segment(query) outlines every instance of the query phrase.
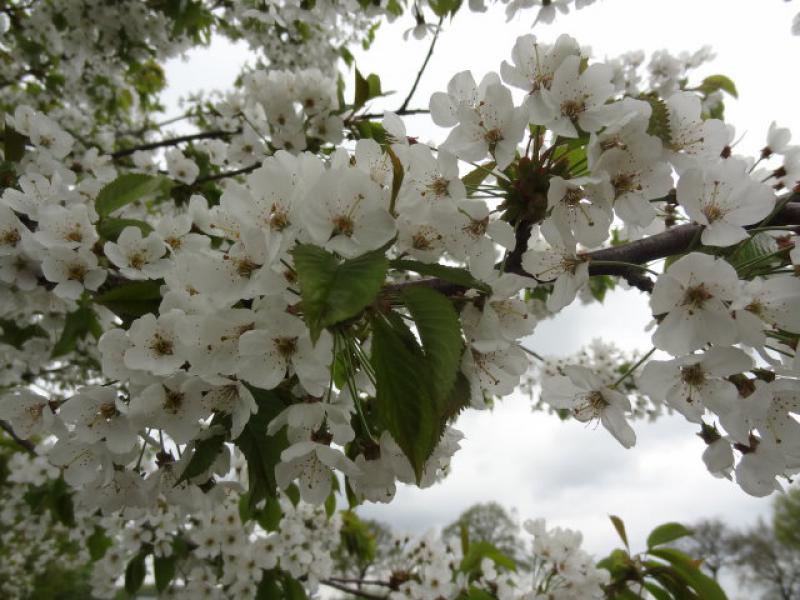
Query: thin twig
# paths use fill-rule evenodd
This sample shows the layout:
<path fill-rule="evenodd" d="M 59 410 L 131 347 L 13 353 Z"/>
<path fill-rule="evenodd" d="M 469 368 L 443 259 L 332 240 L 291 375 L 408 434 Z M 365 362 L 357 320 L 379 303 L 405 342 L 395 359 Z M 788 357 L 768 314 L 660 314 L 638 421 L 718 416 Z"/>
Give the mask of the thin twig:
<path fill-rule="evenodd" d="M 397 112 L 405 111 L 412 97 L 415 92 L 423 74 L 433 53 L 435 45 L 439 35 L 444 18 L 442 15 L 439 20 L 438 24 L 426 56 L 419 71 L 418 72 L 415 80 L 407 96 Z"/>
<path fill-rule="evenodd" d="M 111 153 L 111 157 L 116 160 L 117 159 L 129 156 L 138 151 L 143 151 L 155 149 L 162 147 L 172 146 L 191 141 L 206 139 L 211 139 L 230 136 L 242 132 L 238 129 L 233 131 L 218 130 L 196 133 L 139 145 L 128 148 Z"/>
<path fill-rule="evenodd" d="M 13 430 L 10 424 L 4 420 L 0 420 L 0 429 L 4 430 L 14 441 L 31 455 L 37 455 L 34 444 L 29 440 L 19 437 Z"/>
<path fill-rule="evenodd" d="M 354 589 L 331 580 L 324 580 L 319 583 L 349 594 L 370 600 L 385 600 L 389 597 L 370 593 L 358 589 Z"/>
<path fill-rule="evenodd" d="M 252 172 L 261 166 L 261 162 L 257 162 L 246 167 L 231 171 L 226 171 L 196 179 L 192 184 L 186 184 L 186 187 L 194 187 L 200 184 L 221 179 L 235 176 Z"/>

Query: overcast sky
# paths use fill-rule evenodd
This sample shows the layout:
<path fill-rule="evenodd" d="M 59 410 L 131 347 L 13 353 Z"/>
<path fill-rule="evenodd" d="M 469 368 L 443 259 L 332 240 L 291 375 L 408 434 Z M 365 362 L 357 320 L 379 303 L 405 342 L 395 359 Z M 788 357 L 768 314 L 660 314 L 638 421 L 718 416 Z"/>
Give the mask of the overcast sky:
<path fill-rule="evenodd" d="M 730 482 L 713 479 L 705 470 L 700 458 L 704 445 L 683 417 L 664 418 L 654 424 L 634 423 L 639 441 L 633 450 L 625 450 L 601 427 L 565 422 L 531 411 L 529 399 L 517 393 L 502 402 L 492 413 L 466 412 L 457 425 L 466 435 L 447 481 L 426 491 L 404 486 L 391 506 L 369 505 L 360 512 L 412 533 L 447 524 L 474 502 L 494 500 L 517 510 L 520 519 L 543 517 L 552 523 L 583 530 L 589 551 L 607 552 L 617 541 L 607 516 L 614 513 L 625 520 L 635 548 L 641 548 L 647 533 L 656 525 L 669 520 L 688 521 L 717 516 L 734 525 L 747 525 L 769 512 L 769 500 L 751 498 Z M 534 32 L 546 43 L 567 32 L 592 49 L 596 58 L 613 57 L 630 50 L 695 50 L 709 43 L 718 54 L 714 62 L 701 69 L 700 76 L 722 72 L 734 79 L 740 94 L 739 102 L 727 100 L 726 116 L 743 137 L 738 152 L 756 153 L 763 146 L 768 125 L 773 120 L 800 133 L 796 60 L 800 52 L 800 38 L 790 36 L 790 22 L 800 3 L 777 0 L 600 0 L 593 6 L 557 19 L 552 26 L 537 26 Z M 451 75 L 470 68 L 477 79 L 509 57 L 516 37 L 529 32 L 535 12 L 523 11 L 507 24 L 501 6 L 494 6 L 488 14 L 474 15 L 464 10 L 444 29 L 429 67 L 410 106 L 425 107 L 432 91 L 444 90 Z M 541 324 L 526 344 L 542 354 L 569 355 L 596 337 L 610 339 L 625 349 L 649 350 L 649 336 L 643 329 L 650 319 L 646 297 L 638 292 L 617 291 L 609 295 L 604 305 L 572 306 L 553 320 Z M 372 51 L 355 53 L 360 71 L 380 73 L 384 89 L 399 93 L 373 109 L 394 108 L 401 103 L 426 53 L 429 40 L 403 42 L 401 33 L 411 25 L 410 17 L 380 29 Z M 206 50 L 192 53 L 188 61 L 175 60 L 168 64 L 167 73 L 171 87 L 166 97 L 170 115 L 177 114 L 176 97 L 198 89 L 226 89 L 246 56 L 244 48 L 221 42 Z M 440 142 L 445 136 L 423 116 L 406 120 L 409 135 Z"/>

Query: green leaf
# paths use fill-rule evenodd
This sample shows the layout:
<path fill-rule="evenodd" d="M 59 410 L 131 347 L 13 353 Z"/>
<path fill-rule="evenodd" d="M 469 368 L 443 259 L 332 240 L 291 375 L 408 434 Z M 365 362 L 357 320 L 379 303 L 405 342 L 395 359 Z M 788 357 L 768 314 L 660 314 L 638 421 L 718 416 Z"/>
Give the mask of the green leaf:
<path fill-rule="evenodd" d="M 496 163 L 492 161 L 477 167 L 462 177 L 462 181 L 467 189 L 469 195 L 471 195 L 475 188 L 481 184 L 485 179 L 491 175 L 491 171 L 496 167 Z M 473 190 L 468 189 L 473 187 Z"/>
<path fill-rule="evenodd" d="M 169 586 L 175 575 L 176 567 L 176 559 L 174 555 L 168 556 L 154 556 L 153 561 L 154 575 L 157 592 L 163 592 Z"/>
<path fill-rule="evenodd" d="M 651 548 L 669 543 L 681 538 L 692 535 L 692 531 L 681 524 L 674 522 L 670 522 L 656 527 L 650 534 L 647 539 L 647 547 Z"/>
<path fill-rule="evenodd" d="M 453 388 L 460 365 L 464 347 L 461 335 L 460 320 L 451 302 L 442 294 L 430 288 L 419 286 L 405 288 L 401 295 L 404 302 L 415 322 L 422 342 L 425 360 L 429 366 L 433 397 L 443 405 L 445 400 Z"/>
<path fill-rule="evenodd" d="M 144 237 L 153 231 L 153 228 L 146 222 L 134 219 L 113 218 L 107 217 L 98 222 L 97 227 L 98 234 L 103 238 L 110 241 L 116 241 L 121 232 L 127 227 L 132 226 L 139 228 Z"/>
<path fill-rule="evenodd" d="M 143 551 L 139 551 L 131 560 L 128 564 L 125 571 L 125 591 L 132 596 L 136 594 L 141 587 L 145 578 L 146 573 L 145 560 L 147 553 Z"/>
<path fill-rule="evenodd" d="M 419 261 L 403 259 L 394 259 L 389 262 L 390 267 L 395 270 L 406 271 L 412 271 L 421 275 L 425 275 L 438 278 L 467 288 L 472 288 L 487 293 L 491 293 L 491 288 L 486 284 L 476 279 L 465 269 L 445 265 L 424 263 Z"/>
<path fill-rule="evenodd" d="M 331 492 L 326 499 L 324 506 L 326 514 L 328 518 L 332 517 L 336 510 L 336 496 L 334 492 Z M 332 477 L 336 477 L 333 474 Z"/>
<path fill-rule="evenodd" d="M 247 460 L 249 487 L 249 503 L 251 512 L 261 500 L 270 496 L 275 496 L 277 486 L 274 472 L 275 466 L 280 460 L 280 454 L 288 445 L 285 428 L 271 436 L 266 434 L 267 424 L 287 406 L 277 392 L 250 388 L 259 407 L 258 412 L 251 416 L 240 435 L 234 442 Z"/>
<path fill-rule="evenodd" d="M 284 492 L 291 502 L 296 507 L 300 501 L 300 494 L 299 489 L 296 484 L 293 483 L 288 486 Z"/>
<path fill-rule="evenodd" d="M 443 17 L 449 14 L 452 18 L 461 6 L 462 0 L 430 0 L 429 5 L 436 16 Z"/>
<path fill-rule="evenodd" d="M 309 329 L 312 341 L 316 341 L 324 328 L 356 316 L 373 301 L 382 286 L 388 267 L 388 262 L 383 253 L 377 251 L 368 253 L 358 257 L 340 262 L 334 255 L 316 246 L 305 244 L 298 244 L 292 251 L 302 299 L 303 316 Z"/>
<path fill-rule="evenodd" d="M 396 314 L 391 324 L 384 316 L 372 319 L 373 337 L 371 361 L 376 375 L 376 408 L 382 421 L 411 463 L 418 481 L 420 480 L 425 462 L 432 452 L 438 440 L 439 430 L 432 391 L 427 383 L 425 359 L 412 334 L 404 325 L 400 316 Z"/>
<path fill-rule="evenodd" d="M 712 93 L 721 90 L 726 92 L 734 98 L 738 98 L 738 92 L 734 83 L 731 79 L 724 75 L 718 75 L 720 74 L 706 77 L 697 89 L 697 90 L 707 96 Z"/>
<path fill-rule="evenodd" d="M 301 583 L 289 575 L 288 573 L 283 573 L 283 587 L 286 600 L 307 600 L 307 596 L 304 588 Z"/>
<path fill-rule="evenodd" d="M 51 358 L 59 357 L 69 353 L 76 349 L 78 340 L 83 339 L 90 333 L 95 339 L 99 338 L 102 333 L 102 329 L 93 310 L 86 306 L 81 306 L 75 311 L 66 315 L 65 324 L 60 337 L 54 346 L 52 351 Z"/>
<path fill-rule="evenodd" d="M 772 236 L 764 232 L 759 232 L 754 235 L 737 246 L 732 254 L 727 257 L 727 261 L 741 274 L 743 274 L 750 269 L 770 264 L 775 258 L 775 254 L 780 250 L 776 241 Z"/>
<path fill-rule="evenodd" d="M 652 108 L 652 112 L 649 123 L 647 133 L 657 137 L 668 147 L 672 145 L 672 138 L 668 108 L 664 100 L 654 95 L 640 95 L 638 99 L 648 102 Z"/>
<path fill-rule="evenodd" d="M 656 600 L 672 600 L 672 596 L 668 591 L 661 587 L 653 583 L 645 582 L 644 586 Z"/>
<path fill-rule="evenodd" d="M 614 278 L 607 275 L 590 276 L 589 283 L 590 290 L 592 295 L 597 301 L 602 303 L 608 290 L 614 289 L 616 283 L 615 282 Z"/>
<path fill-rule="evenodd" d="M 673 548 L 655 548 L 647 550 L 649 554 L 665 560 L 671 564 L 674 570 L 697 594 L 703 600 L 727 600 L 727 596 L 717 582 L 700 571 L 699 566 L 703 561 L 693 559 L 685 554 Z"/>
<path fill-rule="evenodd" d="M 470 586 L 465 600 L 495 600 L 495 596 L 479 588 L 472 586 Z"/>
<path fill-rule="evenodd" d="M 4 160 L 11 162 L 18 162 L 24 157 L 25 151 L 26 137 L 17 131 L 6 122 L 4 132 Z"/>
<path fill-rule="evenodd" d="M 477 541 L 469 544 L 469 550 L 462 560 L 459 568 L 462 573 L 471 573 L 477 571 L 480 567 L 481 562 L 484 558 L 488 558 L 498 565 L 512 571 L 516 571 L 516 565 L 515 561 L 501 552 L 494 546 L 488 542 L 484 541 Z"/>
<path fill-rule="evenodd" d="M 392 186 L 390 202 L 390 213 L 396 217 L 395 205 L 404 177 L 404 169 L 402 163 L 396 154 L 388 144 L 385 149 L 390 158 L 392 164 L 393 170 Z"/>
<path fill-rule="evenodd" d="M 196 441 L 194 445 L 194 452 L 192 456 L 176 484 L 180 483 L 198 476 L 207 471 L 213 464 L 222 450 L 224 445 L 226 436 L 221 434 L 204 439 Z"/>
<path fill-rule="evenodd" d="M 97 212 L 101 218 L 106 217 L 115 211 L 131 203 L 161 191 L 168 185 L 168 180 L 160 176 L 155 176 L 139 173 L 126 173 L 118 177 L 113 181 L 105 185 L 98 194 L 95 204 Z"/>
<path fill-rule="evenodd" d="M 36 324 L 28 325 L 21 327 L 14 320 L 4 319 L 0 319 L 0 327 L 3 331 L 0 334 L 0 343 L 8 344 L 20 351 L 24 343 L 31 338 L 36 337 L 48 338 L 48 334 L 43 328 Z"/>
<path fill-rule="evenodd" d="M 367 76 L 368 92 L 368 98 L 373 98 L 382 95 L 381 84 L 380 79 L 378 75 L 373 73 Z"/>
<path fill-rule="evenodd" d="M 105 554 L 108 548 L 112 546 L 113 544 L 112 540 L 107 536 L 104 529 L 96 525 L 92 534 L 87 539 L 87 547 L 89 551 L 91 560 L 94 562 L 101 559 Z"/>
<path fill-rule="evenodd" d="M 271 570 L 269 571 L 264 571 L 261 580 L 257 589 L 255 600 L 279 600 L 284 599 L 283 592 L 279 586 L 277 574 L 275 570 Z"/>
<path fill-rule="evenodd" d="M 256 514 L 256 518 L 261 527 L 267 531 L 277 531 L 278 528 L 283 515 L 279 500 L 275 497 L 271 496 L 267 496 L 265 506 Z"/>
<path fill-rule="evenodd" d="M 609 517 L 613 525 L 619 536 L 623 542 L 626 548 L 629 548 L 629 544 L 628 539 L 625 528 L 624 522 L 618 516 L 610 515 Z"/>
<path fill-rule="evenodd" d="M 358 69 L 359 68 L 355 68 L 355 85 L 354 108 L 359 108 L 363 106 L 369 98 L 370 85 L 366 78 L 365 79 Z"/>
<path fill-rule="evenodd" d="M 161 282 L 149 280 L 147 281 L 136 281 L 123 284 L 95 296 L 94 302 L 104 306 L 116 314 L 122 316 L 138 317 L 148 313 L 156 313 L 161 301 Z"/>

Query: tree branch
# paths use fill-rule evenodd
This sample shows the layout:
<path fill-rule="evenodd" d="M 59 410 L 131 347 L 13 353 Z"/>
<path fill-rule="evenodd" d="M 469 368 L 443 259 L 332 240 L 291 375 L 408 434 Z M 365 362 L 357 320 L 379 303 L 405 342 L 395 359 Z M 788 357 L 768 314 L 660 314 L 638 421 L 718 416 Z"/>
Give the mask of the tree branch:
<path fill-rule="evenodd" d="M 669 229 L 661 233 L 627 243 L 582 254 L 589 262 L 589 275 L 609 275 L 624 277 L 629 284 L 643 291 L 651 293 L 654 283 L 641 269 L 631 266 L 607 264 L 592 264 L 592 261 L 621 262 L 639 265 L 688 251 L 695 239 L 702 232 L 702 226 L 695 224 L 684 224 Z M 526 249 L 531 227 L 529 223 L 522 222 L 518 225 L 516 235 L 516 246 L 506 259 L 506 272 L 531 277 L 522 267 L 521 258 Z M 796 226 L 800 231 L 800 193 L 795 192 L 789 197 L 789 201 L 771 220 L 771 224 Z M 397 284 L 392 288 L 400 288 L 410 285 L 424 285 L 448 295 L 463 294 L 467 288 L 436 278 L 430 278 L 412 282 Z M 754 225 L 748 228 L 759 227 Z"/>
<path fill-rule="evenodd" d="M 37 455 L 34 444 L 29 440 L 21 438 L 15 433 L 9 423 L 3 420 L 0 420 L 0 429 L 4 430 L 15 442 L 31 455 L 35 456 Z"/>
<path fill-rule="evenodd" d="M 370 600 L 387 600 L 388 596 L 377 595 L 358 589 L 354 589 L 331 580 L 324 580 L 319 583 L 349 594 Z"/>
<path fill-rule="evenodd" d="M 215 130 L 176 137 L 139 145 L 128 148 L 111 153 L 110 155 L 114 160 L 132 155 L 136 152 L 150 150 L 162 147 L 173 146 L 178 144 L 197 140 L 218 138 L 233 135 L 241 132 L 241 128 L 233 131 Z"/>
<path fill-rule="evenodd" d="M 440 32 L 444 17 L 443 15 L 439 20 L 439 21 L 427 54 L 418 72 L 414 82 L 407 96 L 401 105 L 397 112 L 400 113 L 406 110 L 410 101 L 416 90 L 422 76 L 427 66 L 429 61 L 432 56 L 437 39 Z"/>

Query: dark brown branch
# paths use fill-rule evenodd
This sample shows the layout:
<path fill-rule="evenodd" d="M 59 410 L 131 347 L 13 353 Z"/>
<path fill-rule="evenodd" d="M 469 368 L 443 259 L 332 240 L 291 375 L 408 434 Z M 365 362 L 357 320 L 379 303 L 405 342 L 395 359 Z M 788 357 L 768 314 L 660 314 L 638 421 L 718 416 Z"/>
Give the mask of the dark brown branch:
<path fill-rule="evenodd" d="M 181 136 L 135 146 L 111 153 L 111 157 L 116 160 L 117 159 L 129 156 L 138 151 L 143 151 L 177 145 L 182 143 L 205 139 L 212 139 L 230 136 L 238 133 L 242 130 L 238 129 L 233 131 L 216 130 Z"/>
<path fill-rule="evenodd" d="M 19 437 L 13 430 L 10 424 L 4 420 L 0 420 L 0 429 L 4 430 L 16 443 L 30 454 L 35 456 L 36 454 L 35 445 L 29 440 Z"/>
<path fill-rule="evenodd" d="M 405 109 L 403 110 L 394 111 L 396 115 L 401 116 L 424 114 L 430 114 L 430 109 Z M 359 120 L 379 119 L 384 117 L 384 113 L 364 113 L 366 114 L 357 115 L 349 119 L 350 121 Z"/>
<path fill-rule="evenodd" d="M 327 586 L 349 594 L 370 600 L 386 600 L 388 596 L 377 595 L 358 589 L 351 588 L 331 580 L 324 580 L 320 582 Z"/>
<path fill-rule="evenodd" d="M 230 171 L 226 171 L 200 178 L 199 178 L 190 184 L 186 184 L 186 187 L 194 187 L 200 184 L 208 182 L 222 179 L 252 172 L 261 166 L 262 163 L 258 162 L 239 169 Z"/>
<path fill-rule="evenodd" d="M 591 264 L 595 261 L 629 263 L 639 265 L 688 251 L 696 238 L 701 234 L 702 226 L 695 224 L 686 224 L 671 228 L 661 233 L 620 245 L 584 253 L 583 256 L 590 262 L 589 269 L 590 275 L 611 275 L 625 278 L 630 285 L 647 292 L 652 291 L 654 283 L 641 269 L 627 265 Z M 506 259 L 506 272 L 527 276 L 531 276 L 522 268 L 521 259 L 527 247 L 527 243 L 531 228 L 529 224 L 521 223 L 517 228 L 516 246 Z M 770 221 L 770 225 L 785 225 L 796 226 L 800 231 L 800 193 L 792 193 L 788 202 Z M 410 285 L 424 285 L 448 295 L 463 294 L 467 288 L 435 278 L 430 278 L 412 282 L 397 284 L 391 288 L 400 288 Z M 754 224 L 749 230 L 759 226 Z"/>

